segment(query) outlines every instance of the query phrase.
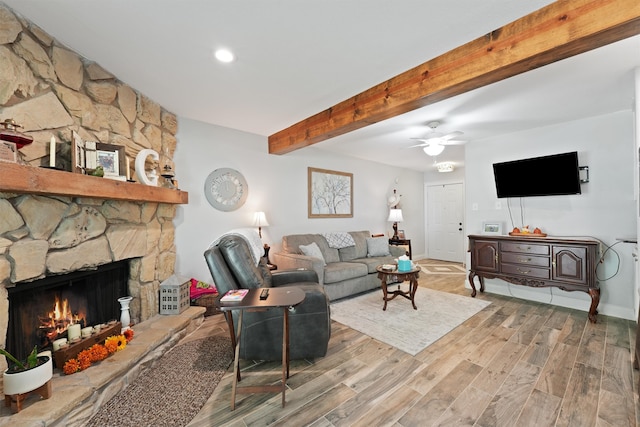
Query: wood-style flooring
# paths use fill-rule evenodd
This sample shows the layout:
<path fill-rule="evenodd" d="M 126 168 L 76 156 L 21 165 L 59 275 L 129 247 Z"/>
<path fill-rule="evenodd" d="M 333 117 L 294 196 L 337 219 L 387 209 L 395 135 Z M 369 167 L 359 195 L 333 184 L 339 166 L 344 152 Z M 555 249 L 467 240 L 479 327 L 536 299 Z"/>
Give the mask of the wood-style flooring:
<path fill-rule="evenodd" d="M 414 357 L 336 322 L 332 322 L 332 335 L 326 357 L 311 361 L 292 361 L 285 408 L 281 408 L 281 394 L 238 394 L 235 411 L 230 410 L 232 367 L 209 399 L 189 427 L 274 425 L 283 426 L 458 426 L 635 426 L 639 424 L 638 373 L 632 366 L 637 322 L 599 315 L 597 324 L 588 323 L 586 312 L 496 295 L 479 293 L 477 297 L 493 302 L 488 307 Z M 243 384 L 277 382 L 282 372 L 279 363 L 253 363 L 242 361 Z M 465 276 L 459 274 L 427 275 L 421 274 L 420 286 L 468 296 L 471 290 L 463 288 Z M 222 315 L 207 317 L 201 328 L 193 334 L 229 334 Z M 440 261 L 421 261 L 421 263 L 446 264 Z"/>

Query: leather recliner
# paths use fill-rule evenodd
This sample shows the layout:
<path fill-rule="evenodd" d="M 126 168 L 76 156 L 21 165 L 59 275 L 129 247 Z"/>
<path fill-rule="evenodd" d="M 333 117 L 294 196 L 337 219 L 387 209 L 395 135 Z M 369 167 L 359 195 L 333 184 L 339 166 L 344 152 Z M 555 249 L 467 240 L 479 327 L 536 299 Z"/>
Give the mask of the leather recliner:
<path fill-rule="evenodd" d="M 305 299 L 301 304 L 289 309 L 289 336 L 290 360 L 322 357 L 326 355 L 331 330 L 329 300 L 318 280 L 316 272 L 309 270 L 269 271 L 263 258 L 256 267 L 248 243 L 242 236 L 230 234 L 224 236 L 213 246 L 204 252 L 204 256 L 219 294 L 224 295 L 229 289 L 293 286 L 300 288 L 305 292 Z M 262 311 L 245 311 L 243 317 L 242 332 L 240 336 L 240 358 L 247 360 L 266 360 L 271 361 L 282 360 L 283 310 L 279 308 Z M 238 310 L 232 310 L 234 328 L 238 326 Z"/>

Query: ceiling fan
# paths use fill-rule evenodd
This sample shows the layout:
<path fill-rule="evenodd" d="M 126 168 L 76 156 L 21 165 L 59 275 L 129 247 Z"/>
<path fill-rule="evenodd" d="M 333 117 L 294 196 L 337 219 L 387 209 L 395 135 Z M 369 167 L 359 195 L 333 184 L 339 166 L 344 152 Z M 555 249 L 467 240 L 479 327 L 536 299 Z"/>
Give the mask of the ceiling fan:
<path fill-rule="evenodd" d="M 439 155 L 444 149 L 446 145 L 458 145 L 463 144 L 467 141 L 459 140 L 455 140 L 454 138 L 463 134 L 461 131 L 456 131 L 444 134 L 435 130 L 441 123 L 438 121 L 433 121 L 426 124 L 432 129 L 424 137 L 418 138 L 410 138 L 421 142 L 421 144 L 414 145 L 408 148 L 419 147 L 423 147 L 424 152 L 428 155 L 433 156 Z"/>

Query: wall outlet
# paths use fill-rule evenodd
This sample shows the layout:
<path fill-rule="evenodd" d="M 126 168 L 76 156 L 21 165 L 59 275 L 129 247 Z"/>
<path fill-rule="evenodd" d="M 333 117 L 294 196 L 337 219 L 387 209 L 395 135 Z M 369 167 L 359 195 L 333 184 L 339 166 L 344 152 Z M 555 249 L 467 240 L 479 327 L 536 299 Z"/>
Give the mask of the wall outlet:
<path fill-rule="evenodd" d="M 496 210 L 500 210 L 501 208 L 501 201 L 496 201 L 495 204 L 495 208 Z"/>
<path fill-rule="evenodd" d="M 472 206 L 472 211 L 478 211 L 478 203 L 473 203 Z"/>

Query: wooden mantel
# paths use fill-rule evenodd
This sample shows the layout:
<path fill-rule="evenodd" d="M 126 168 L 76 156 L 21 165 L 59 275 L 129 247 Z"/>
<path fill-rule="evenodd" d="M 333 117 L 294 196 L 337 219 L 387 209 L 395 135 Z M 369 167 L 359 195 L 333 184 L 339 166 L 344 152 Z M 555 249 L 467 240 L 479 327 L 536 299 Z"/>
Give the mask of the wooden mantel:
<path fill-rule="evenodd" d="M 0 162 L 0 192 L 66 196 L 73 197 L 87 197 L 112 200 L 151 202 L 174 204 L 188 204 L 188 193 L 183 191 L 145 185 L 137 183 L 125 182 L 50 169 L 4 162 Z"/>

